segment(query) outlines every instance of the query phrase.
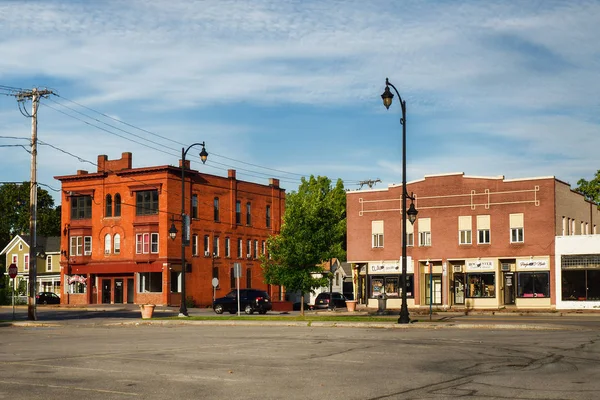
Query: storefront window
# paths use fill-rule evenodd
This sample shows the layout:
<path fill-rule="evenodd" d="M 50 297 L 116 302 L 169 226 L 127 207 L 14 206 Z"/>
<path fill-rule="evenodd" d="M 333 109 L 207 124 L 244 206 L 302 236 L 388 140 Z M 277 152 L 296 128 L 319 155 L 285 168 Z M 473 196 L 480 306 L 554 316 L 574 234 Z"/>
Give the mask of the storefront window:
<path fill-rule="evenodd" d="M 162 292 L 162 272 L 146 272 L 144 273 L 138 273 L 138 293 L 149 292 Z"/>
<path fill-rule="evenodd" d="M 518 289 L 517 296 L 522 298 L 541 297 L 549 297 L 549 272 L 520 272 L 517 277 L 518 281 Z"/>
<path fill-rule="evenodd" d="M 589 269 L 587 270 L 562 270 L 562 300 L 573 301 L 600 301 L 600 295 L 600 270 Z"/>
<path fill-rule="evenodd" d="M 376 298 L 385 292 L 388 297 L 400 297 L 402 294 L 402 277 L 397 275 L 391 276 L 382 276 L 370 277 L 371 285 L 370 297 Z M 406 278 L 407 292 L 407 297 L 411 298 L 414 296 L 413 291 L 413 286 L 414 276 L 411 274 L 407 274 Z"/>
<path fill-rule="evenodd" d="M 467 275 L 467 297 L 472 298 L 491 298 L 495 297 L 495 273 L 471 273 Z"/>

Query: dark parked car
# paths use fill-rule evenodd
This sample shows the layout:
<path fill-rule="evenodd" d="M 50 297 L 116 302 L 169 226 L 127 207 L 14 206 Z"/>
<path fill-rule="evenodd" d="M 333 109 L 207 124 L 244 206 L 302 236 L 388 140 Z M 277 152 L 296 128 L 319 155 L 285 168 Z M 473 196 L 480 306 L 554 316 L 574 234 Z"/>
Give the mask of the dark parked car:
<path fill-rule="evenodd" d="M 39 304 L 60 304 L 60 297 L 56 294 L 52 292 L 40 292 L 36 297 L 36 303 Z"/>
<path fill-rule="evenodd" d="M 243 310 L 247 314 L 252 314 L 256 311 L 260 314 L 266 314 L 266 312 L 272 309 L 272 306 L 270 297 L 266 291 L 255 289 L 240 289 L 240 309 Z M 216 314 L 222 314 L 225 310 L 232 314 L 236 313 L 238 310 L 238 298 L 237 300 L 238 290 L 233 290 L 224 297 L 214 299 L 213 308 Z"/>
<path fill-rule="evenodd" d="M 317 295 L 315 300 L 314 309 L 328 309 L 330 306 L 330 292 L 324 292 Z M 336 292 L 332 292 L 331 295 L 332 299 L 333 309 L 340 308 L 346 308 L 346 299 L 342 293 Z"/>

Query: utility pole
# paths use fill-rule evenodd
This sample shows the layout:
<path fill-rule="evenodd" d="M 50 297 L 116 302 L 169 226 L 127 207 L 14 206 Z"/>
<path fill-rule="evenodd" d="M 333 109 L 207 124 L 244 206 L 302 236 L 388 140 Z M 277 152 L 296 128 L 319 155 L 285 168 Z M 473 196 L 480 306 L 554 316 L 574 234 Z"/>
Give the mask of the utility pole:
<path fill-rule="evenodd" d="M 367 180 L 361 181 L 359 182 L 360 186 L 360 188 L 361 190 L 364 184 L 368 185 L 371 190 L 375 184 L 382 181 L 378 178 L 374 180 Z"/>
<path fill-rule="evenodd" d="M 19 104 L 20 111 L 24 116 L 32 118 L 31 158 L 30 201 L 30 219 L 29 223 L 30 231 L 29 268 L 29 286 L 28 309 L 28 320 L 37 320 L 36 307 L 36 291 L 37 269 L 37 240 L 36 236 L 37 220 L 37 114 L 39 102 L 41 97 L 53 94 L 53 92 L 47 89 L 41 90 L 34 88 L 30 91 L 19 91 L 15 95 Z M 32 101 L 32 111 L 29 115 L 22 104 L 29 99 Z"/>

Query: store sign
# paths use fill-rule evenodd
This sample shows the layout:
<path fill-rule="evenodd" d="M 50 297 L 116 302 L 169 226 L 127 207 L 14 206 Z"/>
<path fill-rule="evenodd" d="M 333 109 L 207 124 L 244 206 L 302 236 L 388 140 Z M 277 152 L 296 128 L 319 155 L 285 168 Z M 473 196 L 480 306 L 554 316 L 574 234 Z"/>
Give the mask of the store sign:
<path fill-rule="evenodd" d="M 517 261 L 517 264 L 520 269 L 549 269 L 549 266 L 548 259 L 539 259 L 535 260 L 531 259 L 526 259 L 528 260 L 521 260 Z"/>
<path fill-rule="evenodd" d="M 494 266 L 494 261 L 492 260 L 476 260 L 472 261 L 467 261 L 466 264 L 466 270 L 469 271 L 492 271 L 495 269 Z"/>
<path fill-rule="evenodd" d="M 80 283 L 85 284 L 87 280 L 87 278 L 79 275 L 73 275 L 68 279 L 68 283 L 71 284 L 76 282 Z"/>
<path fill-rule="evenodd" d="M 375 262 L 369 263 L 368 274 L 402 274 L 402 264 L 400 260 L 395 262 Z M 407 257 L 407 273 L 414 273 L 414 269 L 412 265 L 412 261 L 411 257 Z"/>

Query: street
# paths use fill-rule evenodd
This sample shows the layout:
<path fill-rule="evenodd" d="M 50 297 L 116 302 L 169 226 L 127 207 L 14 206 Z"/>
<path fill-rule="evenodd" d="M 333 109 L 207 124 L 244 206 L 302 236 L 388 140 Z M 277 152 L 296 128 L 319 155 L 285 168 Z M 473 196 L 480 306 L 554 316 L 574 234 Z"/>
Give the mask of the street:
<path fill-rule="evenodd" d="M 569 325 L 562 323 L 524 328 L 489 328 L 489 321 L 477 328 L 467 324 L 441 325 L 414 324 L 390 329 L 358 327 L 263 325 L 252 326 L 235 325 L 230 321 L 208 326 L 199 321 L 145 322 L 138 318 L 95 318 L 86 323 L 46 321 L 37 326 L 0 326 L 0 399 L 125 399 L 132 398 L 155 399 L 238 399 L 443 399 L 467 396 L 474 399 L 596 399 L 600 384 L 600 352 L 598 323 L 582 317 L 585 323 Z"/>

